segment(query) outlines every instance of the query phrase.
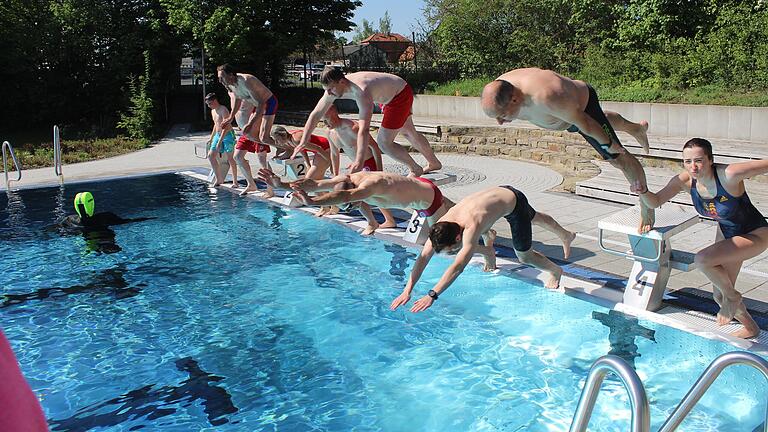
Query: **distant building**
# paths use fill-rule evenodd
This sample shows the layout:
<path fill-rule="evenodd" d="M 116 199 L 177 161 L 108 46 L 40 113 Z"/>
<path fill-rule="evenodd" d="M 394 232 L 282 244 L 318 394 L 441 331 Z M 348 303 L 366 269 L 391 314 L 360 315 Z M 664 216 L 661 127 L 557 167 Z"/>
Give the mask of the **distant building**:
<path fill-rule="evenodd" d="M 412 54 L 409 56 L 407 52 L 409 49 L 413 52 L 413 45 L 411 41 L 400 34 L 394 33 L 376 33 L 361 41 L 360 44 L 344 46 L 342 49 L 334 53 L 335 61 L 341 60 L 344 64 L 356 69 L 383 69 L 390 65 L 395 65 L 402 61 L 408 61 L 412 59 Z"/>

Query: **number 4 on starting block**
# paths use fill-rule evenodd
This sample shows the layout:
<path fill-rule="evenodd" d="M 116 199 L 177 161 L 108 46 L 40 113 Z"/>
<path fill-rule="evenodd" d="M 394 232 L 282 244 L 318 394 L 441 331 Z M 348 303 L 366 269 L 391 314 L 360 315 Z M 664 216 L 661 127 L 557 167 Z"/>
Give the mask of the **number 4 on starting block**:
<path fill-rule="evenodd" d="M 429 231 L 429 224 L 426 216 L 420 216 L 418 212 L 414 211 L 406 227 L 405 233 L 403 237 L 403 240 L 416 244 L 423 245 L 426 241 Z"/>

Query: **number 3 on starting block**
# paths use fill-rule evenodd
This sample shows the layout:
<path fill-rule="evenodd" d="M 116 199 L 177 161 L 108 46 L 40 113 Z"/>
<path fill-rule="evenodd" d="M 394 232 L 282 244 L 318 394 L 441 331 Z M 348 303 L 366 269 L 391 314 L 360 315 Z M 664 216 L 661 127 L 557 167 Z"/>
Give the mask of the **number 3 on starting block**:
<path fill-rule="evenodd" d="M 427 217 L 418 215 L 418 212 L 414 211 L 406 227 L 405 233 L 403 237 L 403 240 L 416 244 L 423 245 L 426 241 L 429 231 L 429 225 L 427 221 Z"/>

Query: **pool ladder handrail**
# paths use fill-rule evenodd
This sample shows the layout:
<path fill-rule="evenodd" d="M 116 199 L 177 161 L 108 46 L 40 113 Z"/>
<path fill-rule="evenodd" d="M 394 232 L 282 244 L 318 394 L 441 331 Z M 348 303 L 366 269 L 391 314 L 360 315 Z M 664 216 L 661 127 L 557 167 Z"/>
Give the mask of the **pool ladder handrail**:
<path fill-rule="evenodd" d="M 631 432 L 649 432 L 650 424 L 650 416 L 648 400 L 643 384 L 636 372 L 627 362 L 619 357 L 611 355 L 606 355 L 595 361 L 590 371 L 579 401 L 569 432 L 582 432 L 586 431 L 602 382 L 606 374 L 611 371 L 617 374 L 628 391 L 630 397 L 631 415 Z M 670 432 L 675 431 L 712 384 L 727 367 L 738 364 L 751 366 L 763 373 L 764 377 L 768 380 L 768 361 L 761 357 L 749 352 L 737 351 L 720 355 L 709 365 L 667 419 L 658 432 Z M 766 412 L 766 417 L 763 424 L 764 431 L 768 432 L 768 406 Z"/>
<path fill-rule="evenodd" d="M 21 166 L 18 161 L 12 146 L 8 141 L 4 141 L 2 145 L 2 153 L 4 170 L 6 186 L 7 189 L 10 189 L 10 181 L 20 182 L 22 175 L 22 170 Z M 18 176 L 15 180 L 11 179 L 9 181 L 8 170 L 7 157 L 7 153 L 10 153 L 13 162 L 18 172 Z"/>
<path fill-rule="evenodd" d="M 61 184 L 63 184 L 62 158 L 62 154 L 60 138 L 60 133 L 58 125 L 53 125 L 53 136 L 54 158 L 54 168 L 55 174 L 59 179 Z"/>

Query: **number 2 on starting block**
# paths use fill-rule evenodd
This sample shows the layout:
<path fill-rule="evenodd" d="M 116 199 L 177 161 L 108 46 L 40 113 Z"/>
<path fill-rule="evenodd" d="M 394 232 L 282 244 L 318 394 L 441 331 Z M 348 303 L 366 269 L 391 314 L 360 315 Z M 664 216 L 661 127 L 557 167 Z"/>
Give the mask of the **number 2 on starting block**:
<path fill-rule="evenodd" d="M 291 180 L 297 180 L 301 178 L 305 175 L 307 170 L 306 165 L 304 161 L 300 159 L 296 159 L 292 160 L 285 160 L 285 175 Z"/>
<path fill-rule="evenodd" d="M 426 241 L 429 231 L 429 225 L 425 216 L 419 216 L 418 212 L 414 211 L 406 227 L 405 233 L 403 237 L 403 240 L 416 244 L 423 245 Z"/>
<path fill-rule="evenodd" d="M 286 206 L 296 208 L 294 207 L 299 207 L 303 206 L 303 204 L 299 199 L 294 196 L 293 192 L 288 192 L 284 195 L 283 199 L 282 204 Z"/>

